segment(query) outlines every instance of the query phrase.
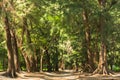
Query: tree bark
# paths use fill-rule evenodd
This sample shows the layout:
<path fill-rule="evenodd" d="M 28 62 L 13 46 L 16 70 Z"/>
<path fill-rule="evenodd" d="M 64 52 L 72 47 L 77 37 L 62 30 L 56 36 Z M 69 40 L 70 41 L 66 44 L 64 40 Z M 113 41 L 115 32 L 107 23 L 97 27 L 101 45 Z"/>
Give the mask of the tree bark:
<path fill-rule="evenodd" d="M 59 65 L 58 67 L 59 62 L 58 57 L 59 59 L 59 53 L 57 48 L 55 46 L 56 49 L 55 56 L 54 60 L 55 58 L 55 71 L 59 71 Z"/>
<path fill-rule="evenodd" d="M 27 72 L 31 72 L 30 63 L 29 59 L 26 52 L 22 49 L 21 50 L 21 51 L 25 61 L 26 67 Z"/>
<path fill-rule="evenodd" d="M 40 72 L 42 72 L 43 66 L 42 62 L 43 64 L 43 55 L 41 53 L 40 60 Z"/>
<path fill-rule="evenodd" d="M 65 68 L 63 56 L 63 52 L 62 55 L 60 56 L 62 56 L 60 61 L 59 64 L 59 68 L 62 70 L 66 69 Z"/>
<path fill-rule="evenodd" d="M 50 72 L 52 71 L 52 68 L 50 60 L 50 53 L 49 55 L 48 50 L 46 50 L 45 53 L 46 53 L 47 65 L 47 71 Z"/>
<path fill-rule="evenodd" d="M 20 46 L 21 48 L 22 54 L 24 57 L 26 65 L 26 68 L 28 72 L 33 72 L 37 70 L 37 64 L 36 66 L 37 63 L 35 51 L 33 48 L 31 39 L 30 34 L 30 32 L 28 28 L 27 19 L 25 18 L 23 18 L 23 22 L 22 33 L 21 37 L 22 37 L 20 42 Z M 30 51 L 31 49 L 31 53 L 29 53 L 22 48 L 22 47 L 24 40 L 24 34 L 25 36 L 27 45 L 29 49 Z M 33 52 L 34 52 L 34 54 L 30 54 Z"/>
<path fill-rule="evenodd" d="M 40 57 L 40 72 L 42 72 L 43 66 L 43 56 L 45 51 L 42 47 L 42 51 L 41 49 L 40 54 L 41 52 Z"/>
<path fill-rule="evenodd" d="M 88 12 L 89 11 L 85 10 L 83 12 L 83 18 L 85 29 L 85 39 L 86 43 L 87 55 L 87 66 L 90 66 L 86 68 L 90 68 L 86 70 L 88 71 L 89 69 L 89 72 L 92 72 L 94 69 L 95 68 L 93 60 L 93 55 L 90 47 L 91 45 L 90 46 L 91 42 L 90 38 L 91 40 L 90 28 L 88 18 Z"/>
<path fill-rule="evenodd" d="M 105 31 L 104 30 L 105 26 L 104 28 L 105 19 L 102 13 L 101 14 L 99 20 L 99 25 L 100 33 L 101 43 L 99 55 L 99 61 L 98 68 L 92 73 L 96 73 L 107 74 L 105 75 L 109 74 L 109 72 L 107 64 L 107 53 L 106 42 Z M 99 4 L 102 10 L 104 8 L 105 4 L 105 0 L 98 0 Z"/>
<path fill-rule="evenodd" d="M 29 49 L 30 49 L 32 54 L 29 54 L 28 56 L 30 63 L 31 71 L 33 72 L 37 70 L 37 65 L 35 64 L 37 64 L 35 51 L 33 47 L 31 39 L 30 32 L 27 26 L 28 26 L 27 21 L 26 17 L 24 21 L 26 22 L 23 24 L 27 25 L 25 26 L 26 30 L 25 28 L 26 32 L 26 35 L 27 43 L 29 47 Z"/>
<path fill-rule="evenodd" d="M 12 42 L 13 49 L 14 55 L 14 60 L 15 68 L 16 72 L 20 72 L 20 68 L 19 57 L 18 49 L 17 42 L 15 34 L 15 31 L 11 30 Z"/>
<path fill-rule="evenodd" d="M 101 43 L 100 51 L 99 56 L 99 61 L 98 68 L 92 73 L 96 74 L 95 73 L 105 74 L 109 74 L 107 63 L 107 58 L 106 47 L 105 43 Z"/>
<path fill-rule="evenodd" d="M 76 58 L 75 63 L 75 71 L 78 72 L 79 65 L 78 62 L 78 58 Z"/>
<path fill-rule="evenodd" d="M 16 74 L 14 62 L 14 55 L 12 47 L 11 35 L 10 30 L 10 26 L 7 13 L 5 12 L 4 22 L 5 26 L 4 28 L 6 35 L 6 41 L 8 54 L 8 67 L 6 75 L 10 77 L 14 77 L 13 78 L 17 76 Z"/>

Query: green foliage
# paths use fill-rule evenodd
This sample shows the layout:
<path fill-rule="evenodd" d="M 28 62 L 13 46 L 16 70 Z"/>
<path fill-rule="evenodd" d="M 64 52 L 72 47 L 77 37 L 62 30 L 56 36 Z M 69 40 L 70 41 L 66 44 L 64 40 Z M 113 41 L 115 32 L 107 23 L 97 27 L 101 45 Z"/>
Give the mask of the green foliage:
<path fill-rule="evenodd" d="M 24 34 L 23 39 L 24 37 L 22 48 L 29 54 L 27 55 L 35 54 L 36 49 L 40 49 L 42 52 L 42 49 L 47 50 L 50 56 L 50 61 L 52 64 L 52 66 L 55 66 L 57 62 L 58 63 L 63 59 L 67 67 L 72 67 L 74 66 L 76 61 L 78 62 L 80 68 L 81 65 L 82 67 L 82 63 L 86 63 L 87 59 L 86 60 L 87 52 L 85 37 L 85 29 L 83 17 L 83 10 L 87 11 L 88 15 L 88 23 L 90 27 L 90 37 L 91 35 L 90 44 L 90 48 L 93 54 L 96 53 L 94 52 L 99 53 L 100 45 L 100 41 L 99 24 L 99 20 L 101 15 L 103 16 L 105 20 L 104 29 L 104 38 L 106 38 L 107 49 L 108 55 L 107 53 L 108 59 L 108 64 L 111 64 L 112 57 L 116 58 L 113 61 L 113 65 L 115 65 L 114 69 L 118 71 L 119 67 L 116 67 L 120 65 L 120 53 L 120 49 L 119 51 L 120 45 L 120 27 L 119 29 L 120 21 L 120 8 L 119 10 L 120 4 L 119 6 L 120 1 L 119 1 L 110 8 L 112 0 L 107 0 L 105 5 L 105 9 L 101 10 L 97 1 L 98 0 L 45 0 L 15 0 L 14 2 L 13 0 L 13 5 L 9 5 L 6 7 L 14 8 L 9 12 L 9 16 L 11 28 L 15 30 L 18 42 L 21 38 L 23 23 L 23 18 L 27 18 L 27 29 L 28 29 L 30 33 L 31 43 L 27 43 L 27 37 L 25 37 L 26 31 Z M 5 40 L 3 28 L 4 25 L 1 18 L 0 25 L 1 30 L 0 37 L 0 59 L 6 58 L 7 56 L 6 54 L 7 52 L 5 48 Z M 23 59 L 23 56 L 20 56 L 20 60 L 22 65 L 23 70 L 25 70 L 25 63 Z M 40 60 L 40 57 L 38 56 L 41 52 L 37 51 L 38 60 Z M 46 64 L 43 64 L 43 67 L 46 71 Z M 46 55 L 44 55 L 44 60 L 46 60 Z M 20 50 L 19 48 L 19 53 L 21 53 Z M 1 11 L 0 9 L 0 13 L 2 13 Z"/>

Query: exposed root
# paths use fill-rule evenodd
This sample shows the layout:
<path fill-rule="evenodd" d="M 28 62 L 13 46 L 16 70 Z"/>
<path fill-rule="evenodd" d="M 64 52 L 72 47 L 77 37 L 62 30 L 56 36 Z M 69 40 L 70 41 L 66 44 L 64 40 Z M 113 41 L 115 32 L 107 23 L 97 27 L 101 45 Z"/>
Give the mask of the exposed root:
<path fill-rule="evenodd" d="M 105 67 L 99 67 L 92 73 L 95 74 L 99 74 L 108 75 L 112 75 L 113 73 L 113 72 L 109 70 L 104 66 Z"/>
<path fill-rule="evenodd" d="M 15 73 L 12 73 L 6 72 L 1 75 L 8 77 L 13 78 L 15 78 L 19 76 Z"/>
<path fill-rule="evenodd" d="M 88 64 L 84 64 L 86 65 L 82 67 L 84 73 L 85 72 L 93 72 L 94 71 L 92 67 Z"/>

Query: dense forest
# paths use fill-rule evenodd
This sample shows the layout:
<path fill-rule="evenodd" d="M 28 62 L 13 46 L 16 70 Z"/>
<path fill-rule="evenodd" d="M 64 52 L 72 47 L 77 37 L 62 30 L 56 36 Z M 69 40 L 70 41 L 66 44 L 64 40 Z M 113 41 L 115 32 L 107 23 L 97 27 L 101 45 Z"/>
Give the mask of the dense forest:
<path fill-rule="evenodd" d="M 15 73 L 20 73 L 21 71 L 34 72 L 40 72 L 44 71 L 51 72 L 68 69 L 71 70 L 83 72 L 89 72 L 94 74 L 98 73 L 100 74 L 104 74 L 108 75 L 116 71 L 120 71 L 120 0 L 0 0 L 0 71 L 6 71 L 5 75 L 12 77 L 16 77 L 18 75 Z"/>

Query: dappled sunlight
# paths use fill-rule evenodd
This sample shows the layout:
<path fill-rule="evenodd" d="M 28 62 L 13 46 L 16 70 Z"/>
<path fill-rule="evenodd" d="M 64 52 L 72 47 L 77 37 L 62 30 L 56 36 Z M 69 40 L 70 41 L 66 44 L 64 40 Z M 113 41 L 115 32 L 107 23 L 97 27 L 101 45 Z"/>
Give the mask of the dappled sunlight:
<path fill-rule="evenodd" d="M 78 75 L 73 74 L 73 72 L 66 71 L 68 72 L 64 71 L 66 72 L 62 71 L 64 72 L 49 72 L 37 73 L 35 74 L 37 75 L 33 75 L 36 73 L 27 73 L 29 74 L 23 76 L 27 77 L 43 77 L 47 79 L 49 78 L 50 79 L 63 79 L 61 80 L 66 79 L 74 79 L 78 77 Z"/>
<path fill-rule="evenodd" d="M 120 0 L 0 0 L 0 71 L 4 71 L 0 73 L 0 80 L 27 80 L 84 80 L 120 80 L 120 22 Z"/>
<path fill-rule="evenodd" d="M 99 74 L 91 75 L 91 73 L 85 73 L 75 72 L 72 70 L 68 71 L 70 70 L 64 70 L 66 71 L 56 72 L 38 72 L 30 73 L 22 71 L 21 73 L 18 73 L 18 78 L 16 78 L 14 79 L 17 80 L 34 80 L 32 79 L 37 80 L 119 80 L 120 78 L 120 73 L 116 73 L 113 75 L 103 75 Z M 2 79 L 6 80 L 10 79 L 8 80 L 15 80 L 4 76 L 1 75 L 5 72 L 0 72 L 0 80 Z"/>

